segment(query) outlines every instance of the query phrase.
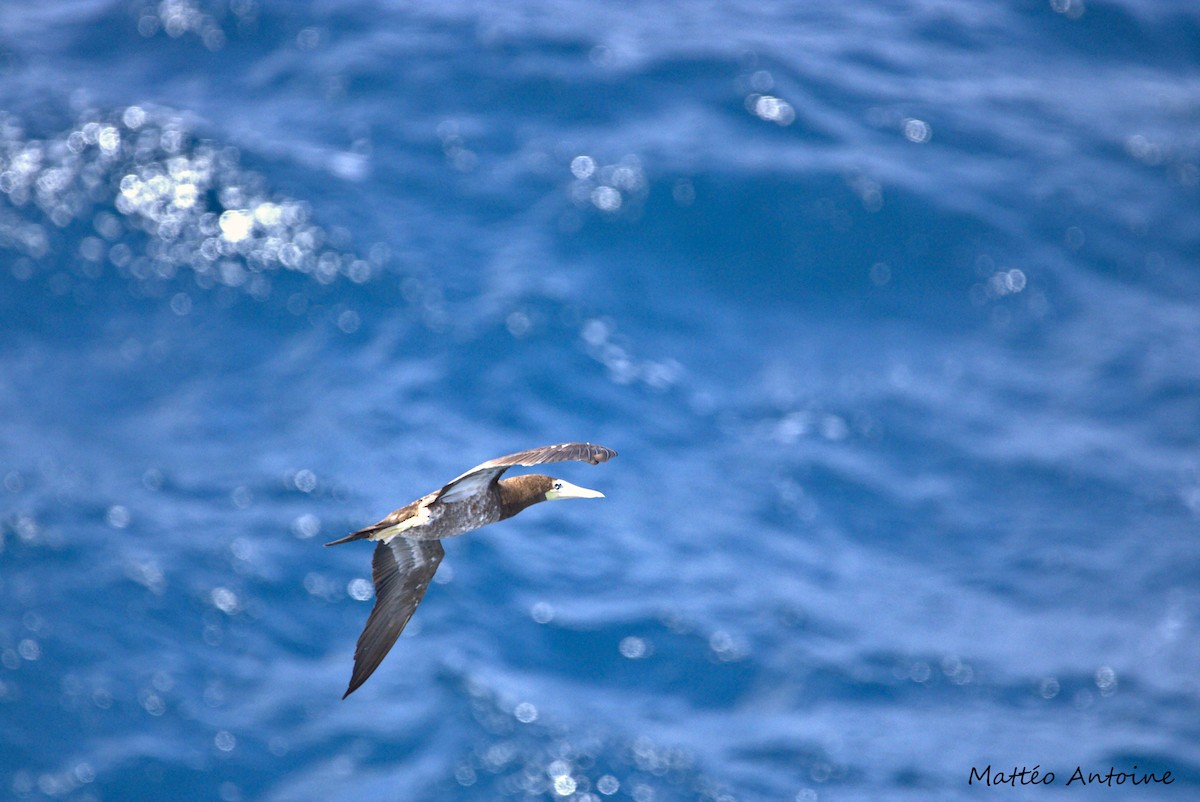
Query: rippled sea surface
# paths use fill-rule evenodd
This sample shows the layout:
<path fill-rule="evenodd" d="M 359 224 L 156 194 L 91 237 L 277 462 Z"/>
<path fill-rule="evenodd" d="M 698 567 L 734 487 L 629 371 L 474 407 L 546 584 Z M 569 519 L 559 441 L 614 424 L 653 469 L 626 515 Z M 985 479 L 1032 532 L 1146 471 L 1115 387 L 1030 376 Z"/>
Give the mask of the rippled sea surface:
<path fill-rule="evenodd" d="M 0 799 L 94 800 L 727 800 L 1192 799 L 1200 787 L 1200 12 L 1183 0 L 604 3 L 598 0 L 271 2 L 260 0 L 81 0 L 0 8 Z M 547 505 L 446 544 L 447 558 L 413 622 L 371 681 L 343 702 L 356 639 L 370 607 L 370 545 L 322 546 L 495 455 L 577 438 L 619 450 L 607 465 L 559 465 L 556 475 L 606 493 L 606 500 Z M 987 788 L 969 778 L 983 768 L 1055 772 L 1052 785 Z M 1173 784 L 1066 786 L 1072 772 L 1136 771 Z"/>

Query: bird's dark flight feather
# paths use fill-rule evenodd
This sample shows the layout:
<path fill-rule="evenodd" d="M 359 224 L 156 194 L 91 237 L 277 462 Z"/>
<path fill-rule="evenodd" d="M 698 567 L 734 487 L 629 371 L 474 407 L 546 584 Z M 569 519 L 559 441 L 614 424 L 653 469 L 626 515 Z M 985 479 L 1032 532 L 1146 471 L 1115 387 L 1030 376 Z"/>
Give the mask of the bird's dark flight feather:
<path fill-rule="evenodd" d="M 373 559 L 373 577 L 376 595 L 374 606 L 356 646 L 354 670 L 344 699 L 365 682 L 390 650 L 406 625 L 423 597 L 445 552 L 439 540 L 411 540 L 395 536 L 390 541 L 377 543 Z"/>

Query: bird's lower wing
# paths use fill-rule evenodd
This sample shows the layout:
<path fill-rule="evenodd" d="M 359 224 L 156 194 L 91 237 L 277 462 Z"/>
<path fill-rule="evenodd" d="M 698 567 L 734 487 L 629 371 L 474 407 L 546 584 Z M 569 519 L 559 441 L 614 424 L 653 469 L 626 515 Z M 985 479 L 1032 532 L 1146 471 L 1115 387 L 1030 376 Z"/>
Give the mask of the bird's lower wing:
<path fill-rule="evenodd" d="M 422 599 L 445 551 L 438 540 L 409 540 L 402 537 L 394 537 L 387 541 L 377 543 L 373 559 L 373 577 L 376 594 L 374 606 L 357 643 L 353 673 L 344 698 L 361 686 L 375 670 L 394 644 Z"/>
<path fill-rule="evenodd" d="M 452 503 L 477 494 L 489 483 L 495 480 L 509 468 L 517 466 L 530 467 L 543 464 L 570 461 L 582 461 L 595 465 L 617 456 L 617 452 L 602 446 L 586 443 L 563 443 L 533 449 L 490 460 L 475 467 L 445 485 L 437 494 L 439 500 Z"/>

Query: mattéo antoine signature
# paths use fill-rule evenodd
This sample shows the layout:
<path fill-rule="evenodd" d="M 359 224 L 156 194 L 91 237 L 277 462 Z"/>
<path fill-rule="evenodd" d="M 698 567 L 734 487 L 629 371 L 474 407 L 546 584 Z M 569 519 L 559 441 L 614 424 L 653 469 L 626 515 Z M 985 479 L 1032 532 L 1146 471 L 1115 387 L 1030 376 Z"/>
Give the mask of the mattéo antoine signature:
<path fill-rule="evenodd" d="M 1077 765 L 1064 784 L 1067 788 L 1075 784 L 1079 787 L 1094 786 L 1145 785 L 1156 784 L 1169 785 L 1174 782 L 1171 771 L 1167 770 L 1160 773 L 1139 771 L 1135 763 L 1130 771 L 1119 771 L 1112 766 L 1107 773 L 1085 771 Z M 1039 764 L 1031 768 L 1014 766 L 1012 772 L 1006 773 L 1002 770 L 994 771 L 990 764 L 981 770 L 972 766 L 968 778 L 968 786 L 978 782 L 987 786 L 1050 785 L 1056 783 L 1056 774 L 1052 771 L 1042 772 Z"/>

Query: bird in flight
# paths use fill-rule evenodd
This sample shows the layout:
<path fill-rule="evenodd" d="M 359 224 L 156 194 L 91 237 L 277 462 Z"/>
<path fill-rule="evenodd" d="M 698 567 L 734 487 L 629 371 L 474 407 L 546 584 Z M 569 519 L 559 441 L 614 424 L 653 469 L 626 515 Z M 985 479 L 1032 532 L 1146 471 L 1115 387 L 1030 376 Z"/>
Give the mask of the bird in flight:
<path fill-rule="evenodd" d="M 618 455 L 614 450 L 588 443 L 563 443 L 528 450 L 484 462 L 431 493 L 396 510 L 378 522 L 325 545 L 330 546 L 357 540 L 377 541 L 373 559 L 374 605 L 356 647 L 354 668 L 344 700 L 368 679 L 395 643 L 423 597 L 444 553 L 440 539 L 459 535 L 515 515 L 534 504 L 549 500 L 604 497 L 602 493 L 545 475 L 533 474 L 500 480 L 507 469 L 570 461 L 581 461 L 596 465 Z"/>

